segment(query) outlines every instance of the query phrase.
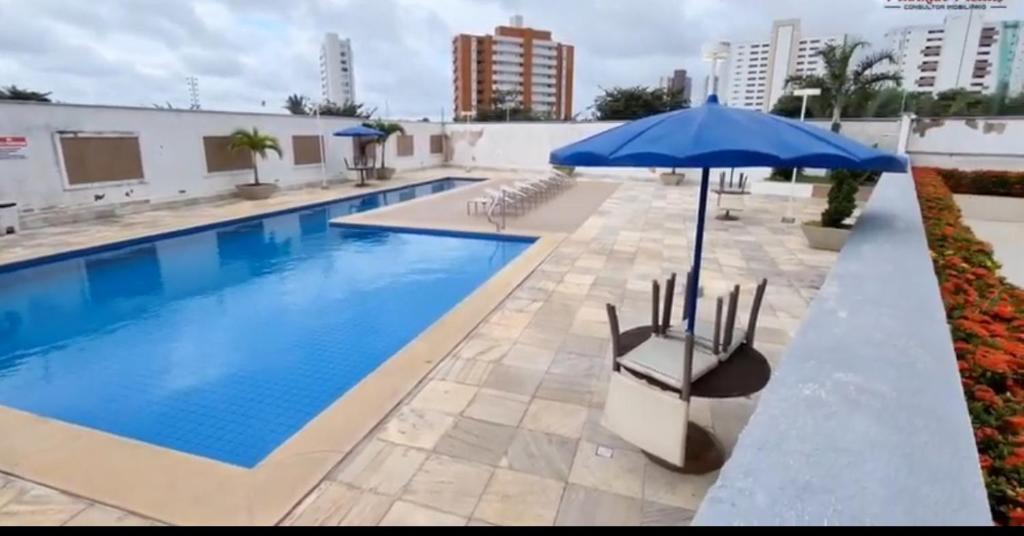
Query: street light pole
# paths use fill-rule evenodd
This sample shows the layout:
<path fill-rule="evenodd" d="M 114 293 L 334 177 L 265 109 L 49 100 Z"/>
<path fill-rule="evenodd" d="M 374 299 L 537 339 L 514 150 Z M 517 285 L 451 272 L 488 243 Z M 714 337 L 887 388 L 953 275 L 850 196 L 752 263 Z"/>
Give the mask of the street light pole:
<path fill-rule="evenodd" d="M 321 178 L 321 189 L 328 189 L 327 181 L 325 145 L 320 110 L 320 105 L 317 105 L 314 110 L 314 114 L 316 119 L 320 152 Z"/>
<path fill-rule="evenodd" d="M 795 186 L 798 168 L 794 167 L 792 171 L 790 186 L 789 197 L 787 205 L 787 215 L 781 219 L 783 223 L 795 223 L 795 218 L 793 214 L 793 206 L 795 190 Z M 796 96 L 802 96 L 802 103 L 800 119 L 801 123 L 805 121 L 808 98 L 812 96 L 817 96 L 821 94 L 820 88 L 805 88 L 796 90 L 792 93 Z"/>

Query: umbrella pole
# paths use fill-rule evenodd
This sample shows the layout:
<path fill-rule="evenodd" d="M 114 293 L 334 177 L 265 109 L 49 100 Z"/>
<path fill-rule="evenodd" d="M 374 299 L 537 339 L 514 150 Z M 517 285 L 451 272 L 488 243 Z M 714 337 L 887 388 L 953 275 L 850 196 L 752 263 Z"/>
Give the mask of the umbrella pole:
<path fill-rule="evenodd" d="M 700 188 L 697 220 L 695 230 L 695 240 L 691 271 L 692 283 L 687 285 L 688 297 L 686 301 L 689 308 L 686 312 L 687 328 L 687 334 L 692 337 L 695 333 L 696 313 L 703 245 L 703 240 L 710 175 L 710 168 L 703 168 Z"/>

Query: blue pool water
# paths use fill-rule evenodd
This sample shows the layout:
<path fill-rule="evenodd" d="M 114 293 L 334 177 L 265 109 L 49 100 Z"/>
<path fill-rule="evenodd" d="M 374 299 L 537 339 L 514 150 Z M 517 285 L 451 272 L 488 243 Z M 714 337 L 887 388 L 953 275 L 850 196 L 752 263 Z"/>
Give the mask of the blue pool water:
<path fill-rule="evenodd" d="M 251 468 L 530 245 L 529 240 L 328 226 L 329 219 L 454 188 L 465 182 L 447 179 L 434 183 L 266 217 L 0 273 L 0 404 L 32 413 L 244 467 Z"/>

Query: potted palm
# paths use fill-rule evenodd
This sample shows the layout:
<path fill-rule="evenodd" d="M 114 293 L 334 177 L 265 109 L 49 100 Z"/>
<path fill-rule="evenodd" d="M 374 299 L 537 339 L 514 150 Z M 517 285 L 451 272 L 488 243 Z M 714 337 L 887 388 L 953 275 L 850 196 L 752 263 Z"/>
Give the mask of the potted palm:
<path fill-rule="evenodd" d="M 381 147 L 381 164 L 376 173 L 376 178 L 380 180 L 388 180 L 392 178 L 397 170 L 393 168 L 386 167 L 386 144 L 388 139 L 394 134 L 399 133 L 404 135 L 406 131 L 400 124 L 381 120 L 363 123 L 363 126 L 377 130 L 383 133 L 377 142 Z"/>
<path fill-rule="evenodd" d="M 840 251 L 845 243 L 852 226 L 846 222 L 853 214 L 856 208 L 856 197 L 861 183 L 871 177 L 873 173 L 860 173 L 848 170 L 841 169 L 832 171 L 829 177 L 831 184 L 827 199 L 827 207 L 821 214 L 820 221 L 805 222 L 802 226 L 803 232 L 811 248 L 833 251 Z"/>
<path fill-rule="evenodd" d="M 262 133 L 253 126 L 252 130 L 238 129 L 233 132 L 230 137 L 229 149 L 233 151 L 246 150 L 250 152 L 252 167 L 254 175 L 253 183 L 235 186 L 241 198 L 252 200 L 267 199 L 279 188 L 276 184 L 261 183 L 259 178 L 257 154 L 260 158 L 266 159 L 268 151 L 275 151 L 280 158 L 284 156 L 277 137 Z"/>

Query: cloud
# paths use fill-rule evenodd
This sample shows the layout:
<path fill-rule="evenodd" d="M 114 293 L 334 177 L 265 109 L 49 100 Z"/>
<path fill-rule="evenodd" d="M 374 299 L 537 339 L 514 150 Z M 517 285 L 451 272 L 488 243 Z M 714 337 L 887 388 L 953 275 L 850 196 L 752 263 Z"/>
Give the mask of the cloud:
<path fill-rule="evenodd" d="M 353 40 L 357 100 L 397 118 L 439 117 L 442 108 L 451 114 L 451 37 L 457 33 L 487 33 L 514 14 L 523 14 L 528 25 L 553 31 L 555 39 L 576 45 L 576 111 L 588 106 L 603 86 L 653 84 L 676 68 L 687 68 L 699 82 L 709 68 L 700 56 L 701 45 L 710 41 L 767 39 L 773 19 L 801 18 L 805 35 L 827 35 L 848 32 L 878 41 L 887 27 L 941 21 L 942 13 L 882 9 L 883 0 L 826 1 L 822 0 L 634 0 L 629 2 L 580 0 L 295 0 L 285 3 L 278 0 L 116 0 L 98 2 L 0 0 L 0 82 L 49 91 L 61 101 L 148 106 L 155 101 L 187 106 L 186 76 L 197 76 L 205 109 L 281 111 L 285 96 L 295 92 L 319 99 L 319 46 L 324 33 L 332 31 Z M 1020 18 L 1021 0 L 1011 0 L 1011 7 L 998 15 Z"/>

